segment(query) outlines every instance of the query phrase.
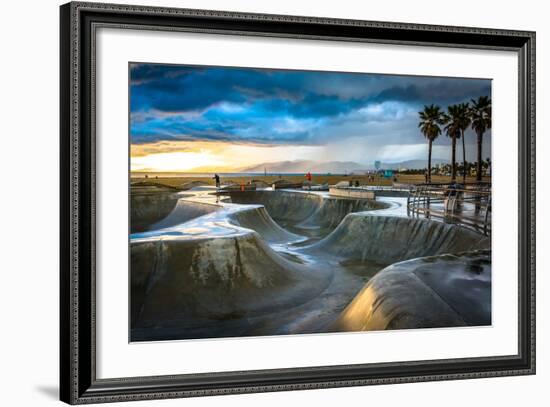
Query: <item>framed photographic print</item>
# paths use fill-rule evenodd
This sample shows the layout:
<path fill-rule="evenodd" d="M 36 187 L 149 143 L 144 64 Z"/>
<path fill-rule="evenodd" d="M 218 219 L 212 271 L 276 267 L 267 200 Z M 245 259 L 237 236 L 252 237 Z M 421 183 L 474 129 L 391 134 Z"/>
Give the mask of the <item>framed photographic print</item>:
<path fill-rule="evenodd" d="M 530 374 L 535 372 L 535 36 L 532 32 L 87 3 L 61 5 L 61 400 L 71 404 Z"/>

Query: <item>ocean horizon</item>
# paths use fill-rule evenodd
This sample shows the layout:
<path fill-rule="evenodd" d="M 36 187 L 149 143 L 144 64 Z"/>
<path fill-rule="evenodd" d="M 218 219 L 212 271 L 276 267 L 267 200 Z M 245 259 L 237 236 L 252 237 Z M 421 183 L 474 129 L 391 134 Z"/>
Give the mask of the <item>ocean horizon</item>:
<path fill-rule="evenodd" d="M 180 177 L 187 178 L 196 178 L 213 177 L 215 173 L 200 173 L 178 172 L 135 172 L 131 172 L 131 177 L 138 178 L 147 176 L 152 177 L 159 176 L 157 177 L 176 178 Z M 281 172 L 273 173 L 268 172 L 254 173 L 247 172 L 231 173 L 225 173 L 219 172 L 217 173 L 221 178 L 228 177 L 252 177 L 256 176 L 260 177 L 267 176 L 305 176 L 307 173 L 285 173 Z M 345 176 L 347 174 L 339 173 L 329 173 L 325 172 L 321 173 L 316 173 L 312 172 L 311 175 L 324 175 Z M 350 171 L 347 175 L 354 175 Z M 355 174 L 359 176 L 363 174 Z"/>

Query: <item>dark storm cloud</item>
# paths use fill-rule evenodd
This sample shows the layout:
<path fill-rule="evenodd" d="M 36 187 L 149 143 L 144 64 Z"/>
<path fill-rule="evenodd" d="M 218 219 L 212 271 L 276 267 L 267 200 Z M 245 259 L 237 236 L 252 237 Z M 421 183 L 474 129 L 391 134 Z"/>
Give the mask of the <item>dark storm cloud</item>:
<path fill-rule="evenodd" d="M 410 131 L 400 135 L 403 143 L 418 143 L 420 136 L 415 123 L 418 111 L 426 104 L 439 104 L 443 109 L 449 104 L 466 101 L 481 95 L 490 95 L 490 80 L 482 80 L 346 73 L 254 69 L 143 64 L 132 64 L 130 69 L 131 113 L 131 135 L 133 143 L 143 143 L 166 140 L 211 140 L 285 144 L 325 144 L 330 138 L 345 137 L 350 134 L 369 134 L 369 126 L 374 124 L 383 131 L 385 122 L 389 133 L 395 126 L 390 124 L 398 119 L 411 123 Z M 326 128 L 334 129 L 332 136 L 327 134 Z M 395 138 L 398 134 L 387 134 Z"/>

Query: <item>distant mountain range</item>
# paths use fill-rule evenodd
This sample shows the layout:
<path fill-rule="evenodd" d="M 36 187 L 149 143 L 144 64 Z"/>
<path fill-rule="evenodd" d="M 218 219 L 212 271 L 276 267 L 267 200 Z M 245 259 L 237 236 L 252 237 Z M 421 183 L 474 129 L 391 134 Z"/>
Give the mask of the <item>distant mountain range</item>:
<path fill-rule="evenodd" d="M 320 162 L 309 160 L 296 160 L 294 161 L 287 161 L 264 163 L 239 169 L 239 172 L 252 173 L 262 173 L 265 171 L 268 173 L 333 173 L 337 174 L 352 173 L 358 174 L 376 169 L 374 163 L 370 164 L 361 164 L 351 161 L 340 161 Z M 400 170 L 400 168 L 409 169 L 420 169 L 425 168 L 427 164 L 427 160 L 406 160 L 406 161 L 395 163 L 381 163 L 380 169 Z M 448 160 L 438 159 L 432 159 L 432 165 L 443 164 L 448 163 Z"/>
<path fill-rule="evenodd" d="M 364 170 L 364 166 L 354 162 L 330 161 L 332 162 L 319 162 L 308 160 L 297 160 L 295 161 L 285 161 L 268 163 L 264 163 L 253 166 L 240 169 L 240 172 L 259 173 L 264 172 L 264 168 L 269 173 L 307 173 L 308 171 L 314 173 L 349 173 L 355 171 Z"/>

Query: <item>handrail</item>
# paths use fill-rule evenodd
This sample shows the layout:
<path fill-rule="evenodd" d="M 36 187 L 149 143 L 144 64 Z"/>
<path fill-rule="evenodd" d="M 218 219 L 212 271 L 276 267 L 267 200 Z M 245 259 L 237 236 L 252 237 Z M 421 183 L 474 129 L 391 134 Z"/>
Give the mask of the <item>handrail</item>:
<path fill-rule="evenodd" d="M 472 229 L 487 236 L 491 235 L 491 189 L 489 184 L 481 183 L 463 185 L 455 184 L 417 184 L 411 190 L 407 199 L 407 215 L 413 217 L 421 216 L 459 225 Z"/>

